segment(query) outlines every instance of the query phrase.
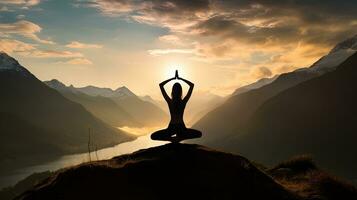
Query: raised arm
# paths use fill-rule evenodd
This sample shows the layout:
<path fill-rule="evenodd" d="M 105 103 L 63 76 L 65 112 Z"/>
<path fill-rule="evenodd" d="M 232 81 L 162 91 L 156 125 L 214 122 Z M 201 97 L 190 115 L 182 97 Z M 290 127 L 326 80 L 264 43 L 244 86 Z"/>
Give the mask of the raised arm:
<path fill-rule="evenodd" d="M 167 93 L 166 92 L 164 86 L 166 84 L 172 80 L 176 79 L 175 78 L 171 78 L 169 79 L 164 81 L 159 84 L 161 92 L 163 96 L 167 103 L 168 102 L 171 100 Z"/>
<path fill-rule="evenodd" d="M 193 83 L 183 78 L 179 77 L 178 78 L 178 79 L 183 81 L 189 85 L 189 89 L 186 95 L 183 100 L 184 101 L 187 103 L 191 96 L 193 91 L 194 85 Z"/>

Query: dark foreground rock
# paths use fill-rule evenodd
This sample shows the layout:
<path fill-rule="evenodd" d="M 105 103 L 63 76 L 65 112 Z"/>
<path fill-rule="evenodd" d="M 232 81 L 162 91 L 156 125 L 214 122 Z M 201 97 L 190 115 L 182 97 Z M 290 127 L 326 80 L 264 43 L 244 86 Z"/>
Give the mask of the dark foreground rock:
<path fill-rule="evenodd" d="M 274 176 L 279 172 L 280 180 L 285 180 L 279 171 L 284 171 L 278 168 L 266 170 L 262 167 L 258 168 L 246 158 L 236 155 L 211 150 L 201 146 L 185 144 L 168 144 L 161 146 L 143 150 L 134 153 L 113 158 L 113 159 L 82 164 L 77 166 L 61 170 L 31 190 L 21 195 L 16 199 L 133 199 L 247 199 L 251 200 L 258 199 L 272 199 L 276 200 L 285 199 L 305 199 L 311 196 L 304 189 L 305 195 L 300 195 L 298 190 L 284 186 L 280 183 L 288 183 L 292 186 L 292 182 L 274 180 Z M 347 196 L 352 198 L 356 194 L 354 188 L 351 187 Z M 283 165 L 285 171 L 289 170 L 287 165 Z M 322 199 L 330 199 L 325 196 L 321 194 Z M 299 184 L 304 184 L 302 179 Z M 298 175 L 294 172 L 294 177 Z M 267 173 L 275 173 L 270 175 Z"/>

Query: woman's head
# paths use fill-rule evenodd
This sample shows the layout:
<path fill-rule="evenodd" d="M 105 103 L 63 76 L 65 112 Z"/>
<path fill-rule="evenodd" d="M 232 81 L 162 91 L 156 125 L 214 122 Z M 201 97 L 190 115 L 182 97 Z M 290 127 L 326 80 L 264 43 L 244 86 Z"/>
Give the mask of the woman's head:
<path fill-rule="evenodd" d="M 172 99 L 176 100 L 180 99 L 181 101 L 182 97 L 182 88 L 180 84 L 179 83 L 175 83 L 173 86 L 171 95 L 172 97 Z"/>

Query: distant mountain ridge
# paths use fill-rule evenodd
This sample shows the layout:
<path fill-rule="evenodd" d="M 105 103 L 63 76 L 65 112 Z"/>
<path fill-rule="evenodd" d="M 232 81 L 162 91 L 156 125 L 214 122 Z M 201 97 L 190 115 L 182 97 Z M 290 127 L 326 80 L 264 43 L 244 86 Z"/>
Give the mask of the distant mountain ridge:
<path fill-rule="evenodd" d="M 355 35 L 355 36 L 344 41 L 338 44 L 325 56 L 321 58 L 309 68 L 307 70 L 323 73 L 330 71 L 332 71 L 339 65 L 349 57 L 354 54 L 357 50 L 357 35 Z"/>
<path fill-rule="evenodd" d="M 220 140 L 224 140 L 228 137 L 234 135 L 238 137 L 243 134 L 242 128 L 246 125 L 254 113 L 264 102 L 283 91 L 298 84 L 316 77 L 333 70 L 337 68 L 336 63 L 339 63 L 343 61 L 339 60 L 335 62 L 326 62 L 332 57 L 334 58 L 337 54 L 347 58 L 350 54 L 351 48 L 356 46 L 354 42 L 341 42 L 335 46 L 335 49 L 315 63 L 309 68 L 304 68 L 296 70 L 295 71 L 279 75 L 273 82 L 256 89 L 247 91 L 231 97 L 223 104 L 210 112 L 199 120 L 194 126 L 196 128 L 202 130 L 206 135 L 200 141 L 204 144 L 212 145 L 220 143 Z M 353 39 L 348 39 L 345 41 L 356 41 Z M 323 66 L 318 64 L 323 62 Z"/>
<path fill-rule="evenodd" d="M 101 88 L 94 86 L 85 86 L 87 87 L 77 88 L 73 88 L 76 90 L 85 94 L 92 96 L 114 97 L 118 98 L 135 97 L 136 95 L 126 87 L 124 86 L 120 87 L 115 90 L 113 90 L 109 88 Z"/>
<path fill-rule="evenodd" d="M 232 96 L 236 95 L 249 91 L 253 89 L 257 89 L 266 85 L 269 84 L 277 79 L 279 75 L 275 75 L 275 76 L 268 78 L 264 78 L 260 79 L 257 81 L 253 83 L 240 87 L 233 92 L 232 95 Z"/>
<path fill-rule="evenodd" d="M 92 141 L 99 149 L 105 147 L 112 146 L 122 142 L 134 139 L 134 137 L 124 132 L 112 127 L 95 117 L 80 105 L 64 97 L 58 92 L 52 89 L 39 80 L 26 69 L 19 64 L 16 60 L 5 53 L 0 53 L 0 92 L 1 96 L 0 101 L 0 128 L 1 132 L 0 137 L 0 174 L 6 173 L 9 170 L 17 167 L 21 168 L 27 165 L 34 164 L 66 154 L 81 152 L 87 151 L 88 133 L 90 128 Z"/>
<path fill-rule="evenodd" d="M 328 54 L 322 57 L 312 65 L 308 68 L 297 69 L 296 72 L 301 71 L 309 71 L 313 73 L 317 73 L 322 74 L 326 72 L 334 70 L 336 67 L 344 61 L 355 52 L 357 51 L 357 35 L 356 35 L 348 39 L 339 43 L 333 48 L 331 50 Z M 253 89 L 257 89 L 271 83 L 277 79 L 279 75 L 274 76 L 269 78 L 262 78 L 255 82 L 241 87 L 235 90 L 232 95 L 237 95 L 249 91 Z"/>
<path fill-rule="evenodd" d="M 81 92 L 72 86 L 67 86 L 61 82 L 55 79 L 49 81 L 44 81 L 48 86 L 57 90 L 64 96 L 69 99 L 82 105 L 89 111 L 97 117 L 101 119 L 114 127 L 124 127 L 122 126 L 138 127 L 143 126 L 139 122 L 124 109 L 115 103 L 112 99 L 98 95 L 96 96 L 92 96 Z"/>
<path fill-rule="evenodd" d="M 125 86 L 119 88 L 115 90 L 108 88 L 102 88 L 94 86 L 90 86 L 79 88 L 77 88 L 72 85 L 68 86 L 55 79 L 43 82 L 52 88 L 55 89 L 71 100 L 81 104 L 95 115 L 113 126 L 119 127 L 124 126 L 136 127 L 147 126 L 157 126 L 162 124 L 168 119 L 167 114 L 156 105 L 148 101 L 143 100 L 137 96 Z"/>

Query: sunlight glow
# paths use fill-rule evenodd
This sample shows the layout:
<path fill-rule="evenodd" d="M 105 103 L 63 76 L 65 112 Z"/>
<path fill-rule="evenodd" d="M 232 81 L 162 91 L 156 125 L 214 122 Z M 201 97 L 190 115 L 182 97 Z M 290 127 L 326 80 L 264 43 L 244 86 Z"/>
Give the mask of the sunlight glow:
<path fill-rule="evenodd" d="M 164 75 L 165 77 L 163 78 L 171 78 L 175 76 L 175 71 L 178 70 L 179 76 L 183 77 L 187 77 L 187 73 L 188 73 L 186 68 L 181 65 L 175 64 L 174 64 L 167 66 L 164 70 Z"/>
<path fill-rule="evenodd" d="M 152 133 L 157 130 L 164 128 L 165 126 L 146 127 L 138 128 L 125 126 L 123 127 L 118 127 L 118 129 L 119 129 L 133 135 L 137 136 L 141 136 L 146 135 Z"/>

